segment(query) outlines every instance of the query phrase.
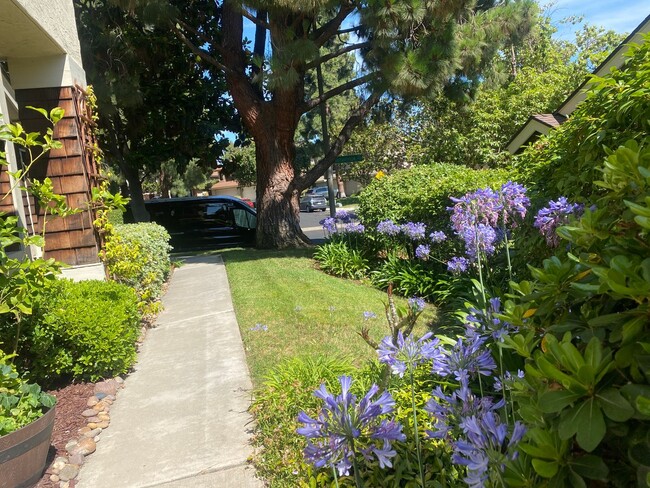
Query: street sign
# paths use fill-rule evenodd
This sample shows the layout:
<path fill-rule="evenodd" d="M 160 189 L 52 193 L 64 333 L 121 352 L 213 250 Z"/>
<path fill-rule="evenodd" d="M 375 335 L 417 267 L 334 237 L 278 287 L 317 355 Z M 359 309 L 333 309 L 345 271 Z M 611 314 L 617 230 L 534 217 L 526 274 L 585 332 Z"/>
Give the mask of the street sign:
<path fill-rule="evenodd" d="M 346 155 L 340 156 L 335 159 L 335 163 L 337 164 L 346 163 L 359 162 L 363 160 L 363 155 L 359 154 L 352 154 L 350 155 Z"/>

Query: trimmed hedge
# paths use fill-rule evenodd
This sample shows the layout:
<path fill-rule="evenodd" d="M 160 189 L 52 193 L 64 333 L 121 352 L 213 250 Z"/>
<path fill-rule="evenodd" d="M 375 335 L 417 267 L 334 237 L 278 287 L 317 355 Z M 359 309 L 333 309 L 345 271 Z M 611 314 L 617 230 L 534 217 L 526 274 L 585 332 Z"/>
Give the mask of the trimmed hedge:
<path fill-rule="evenodd" d="M 172 248 L 169 244 L 170 236 L 163 226 L 153 223 L 138 223 L 134 224 L 121 224 L 115 225 L 113 237 L 107 242 L 105 252 L 105 261 L 112 279 L 120 283 L 126 284 L 136 290 L 141 301 L 141 306 L 146 313 L 156 311 L 145 305 L 156 302 L 161 297 L 163 285 L 168 277 L 171 270 L 171 264 L 169 254 Z"/>
<path fill-rule="evenodd" d="M 51 287 L 42 303 L 42 307 L 33 317 L 33 327 L 27 340 L 30 345 L 28 352 L 31 374 L 41 382 L 50 384 L 60 378 L 93 381 L 127 372 L 136 360 L 136 343 L 140 330 L 140 314 L 138 310 L 138 299 L 133 289 L 125 285 L 108 281 L 89 281 L 75 282 L 68 280 L 61 280 Z"/>
<path fill-rule="evenodd" d="M 360 194 L 358 215 L 366 226 L 374 226 L 382 220 L 391 219 L 396 222 L 417 221 L 426 223 L 431 230 L 436 229 L 447 231 L 449 227 L 449 213 L 446 208 L 451 206 L 450 196 L 459 197 L 470 191 L 485 187 L 498 188 L 509 179 L 507 170 L 475 170 L 459 165 L 437 163 L 399 171 L 389 176 L 375 180 Z"/>

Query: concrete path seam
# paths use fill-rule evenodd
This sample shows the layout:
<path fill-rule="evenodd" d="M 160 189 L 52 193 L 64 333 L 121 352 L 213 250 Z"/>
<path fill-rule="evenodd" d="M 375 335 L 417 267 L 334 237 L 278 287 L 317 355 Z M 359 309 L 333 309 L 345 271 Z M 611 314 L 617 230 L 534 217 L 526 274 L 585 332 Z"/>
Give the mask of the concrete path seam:
<path fill-rule="evenodd" d="M 158 486 L 164 486 L 164 485 L 194 478 L 208 474 L 213 473 L 217 473 L 222 472 L 241 467 L 251 467 L 251 464 L 245 461 L 240 463 L 233 463 L 229 465 L 221 467 L 213 468 L 206 468 L 194 473 L 180 477 L 148 485 L 144 485 L 140 488 L 154 488 Z"/>

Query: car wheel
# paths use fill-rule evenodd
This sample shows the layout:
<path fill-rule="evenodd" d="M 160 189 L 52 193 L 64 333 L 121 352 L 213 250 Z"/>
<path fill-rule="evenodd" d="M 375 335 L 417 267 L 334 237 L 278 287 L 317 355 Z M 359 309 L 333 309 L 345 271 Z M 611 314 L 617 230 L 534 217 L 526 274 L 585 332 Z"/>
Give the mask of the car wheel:
<path fill-rule="evenodd" d="M 315 210 L 310 206 L 308 206 L 307 209 L 308 212 L 311 213 Z"/>

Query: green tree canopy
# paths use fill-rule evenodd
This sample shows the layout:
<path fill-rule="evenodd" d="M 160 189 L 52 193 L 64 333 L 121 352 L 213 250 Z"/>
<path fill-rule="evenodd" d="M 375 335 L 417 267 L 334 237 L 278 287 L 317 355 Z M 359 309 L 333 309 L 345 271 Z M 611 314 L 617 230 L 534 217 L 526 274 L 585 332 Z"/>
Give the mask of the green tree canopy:
<path fill-rule="evenodd" d="M 104 150 L 107 162 L 121 173 L 128 183 L 134 214 L 137 220 L 148 220 L 142 201 L 142 182 L 146 179 L 165 182 L 169 173 L 184 174 L 187 166 L 193 159 L 203 169 L 214 167 L 228 141 L 216 136 L 225 129 L 238 130 L 231 101 L 225 94 L 226 89 L 222 71 L 201 63 L 167 27 L 158 22 L 173 10 L 199 23 L 199 13 L 192 8 L 193 2 L 175 1 L 171 3 L 156 1 L 147 2 L 140 6 L 132 5 L 133 11 L 129 13 L 121 8 L 126 2 L 115 0 L 74 0 L 84 65 L 97 97 L 101 146 Z M 205 33 L 217 36 L 216 26 L 207 23 Z M 199 37 L 191 36 L 197 43 Z"/>

